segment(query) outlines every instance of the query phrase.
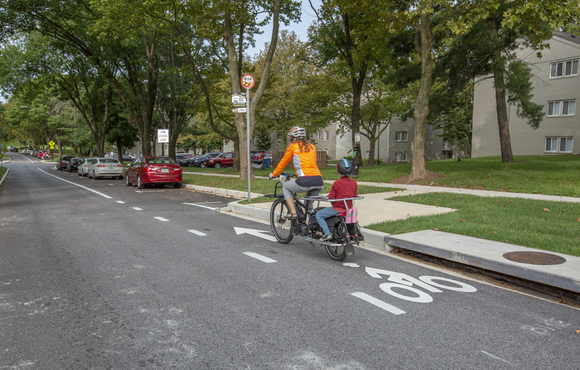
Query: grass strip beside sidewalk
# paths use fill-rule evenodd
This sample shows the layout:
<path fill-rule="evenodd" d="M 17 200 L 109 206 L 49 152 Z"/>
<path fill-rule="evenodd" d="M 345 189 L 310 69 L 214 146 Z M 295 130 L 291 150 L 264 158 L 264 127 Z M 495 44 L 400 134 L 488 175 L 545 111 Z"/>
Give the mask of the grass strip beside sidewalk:
<path fill-rule="evenodd" d="M 183 178 L 183 183 L 186 184 L 234 190 L 247 192 L 247 180 L 241 180 L 236 177 L 210 176 L 197 175 L 185 175 Z M 276 181 L 272 180 L 258 179 L 251 179 L 251 193 L 268 194 L 273 194 Z M 358 185 L 358 195 L 402 190 L 400 189 L 388 188 L 360 185 Z M 251 201 L 256 203 L 273 201 L 273 198 L 260 197 Z M 325 183 L 322 193 L 328 193 L 333 185 Z"/>
<path fill-rule="evenodd" d="M 492 198 L 443 193 L 431 193 L 391 198 L 391 200 L 453 208 L 458 210 L 455 212 L 433 216 L 414 217 L 403 220 L 373 224 L 367 228 L 391 234 L 397 234 L 430 229 L 502 242 L 550 251 L 580 256 L 580 204 L 522 199 L 505 197 Z"/>

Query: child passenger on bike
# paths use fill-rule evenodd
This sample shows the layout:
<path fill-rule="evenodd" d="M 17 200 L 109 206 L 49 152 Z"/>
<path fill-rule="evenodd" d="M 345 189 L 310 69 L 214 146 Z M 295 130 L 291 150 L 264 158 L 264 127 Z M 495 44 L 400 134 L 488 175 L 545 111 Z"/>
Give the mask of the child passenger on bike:
<path fill-rule="evenodd" d="M 337 163 L 336 168 L 339 175 L 341 176 L 339 180 L 335 181 L 327 198 L 334 199 L 352 198 L 357 197 L 357 182 L 349 177 L 354 171 L 354 165 L 347 159 L 342 159 Z M 316 214 L 316 218 L 324 233 L 320 240 L 325 242 L 333 239 L 333 237 L 326 221 L 327 218 L 334 216 L 347 211 L 344 202 L 337 201 L 332 203 L 332 206 L 319 210 Z M 346 201 L 348 207 L 352 208 L 352 200 Z"/>
<path fill-rule="evenodd" d="M 288 180 L 283 183 L 283 194 L 289 210 L 289 212 L 286 216 L 287 219 L 297 219 L 298 217 L 295 204 L 293 198 L 293 193 L 302 192 L 307 192 L 309 196 L 314 196 L 318 195 L 324 186 L 322 177 L 316 163 L 317 159 L 317 151 L 314 145 L 310 143 L 306 140 L 306 132 L 304 128 L 296 126 L 289 131 L 290 143 L 283 157 L 274 171 L 269 174 L 269 178 L 277 177 L 291 160 L 296 170 L 297 178 Z"/>

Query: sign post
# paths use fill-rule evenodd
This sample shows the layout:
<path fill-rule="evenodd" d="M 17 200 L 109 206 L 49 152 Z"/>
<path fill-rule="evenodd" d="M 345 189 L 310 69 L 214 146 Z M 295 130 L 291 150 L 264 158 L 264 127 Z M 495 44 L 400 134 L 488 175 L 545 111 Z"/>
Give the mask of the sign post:
<path fill-rule="evenodd" d="M 246 102 L 247 132 L 247 178 L 248 202 L 251 202 L 251 168 L 250 145 L 250 89 L 254 87 L 255 81 L 253 76 L 249 74 L 242 75 L 241 82 L 242 86 L 246 89 Z"/>

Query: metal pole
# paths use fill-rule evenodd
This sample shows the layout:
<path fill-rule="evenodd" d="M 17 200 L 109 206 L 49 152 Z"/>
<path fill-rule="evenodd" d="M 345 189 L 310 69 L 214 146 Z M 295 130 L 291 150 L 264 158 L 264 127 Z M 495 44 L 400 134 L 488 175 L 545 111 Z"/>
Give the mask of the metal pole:
<path fill-rule="evenodd" d="M 246 113 L 247 119 L 247 130 L 246 128 L 247 134 L 247 181 L 248 197 L 248 201 L 251 202 L 251 169 L 250 146 L 250 89 L 246 87 L 247 103 L 247 109 Z"/>

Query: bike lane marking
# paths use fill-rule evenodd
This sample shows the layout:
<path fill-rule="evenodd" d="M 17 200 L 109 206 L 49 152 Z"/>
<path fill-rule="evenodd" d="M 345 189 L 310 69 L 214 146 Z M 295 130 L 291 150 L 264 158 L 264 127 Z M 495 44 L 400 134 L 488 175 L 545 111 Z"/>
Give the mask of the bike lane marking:
<path fill-rule="evenodd" d="M 260 255 L 260 254 L 252 252 L 243 252 L 243 254 L 261 261 L 267 263 L 276 263 L 277 261 L 268 257 Z"/>
<path fill-rule="evenodd" d="M 350 294 L 353 296 L 359 298 L 367 302 L 393 314 L 398 315 L 405 314 L 406 312 L 396 307 L 362 292 L 355 292 Z"/>

